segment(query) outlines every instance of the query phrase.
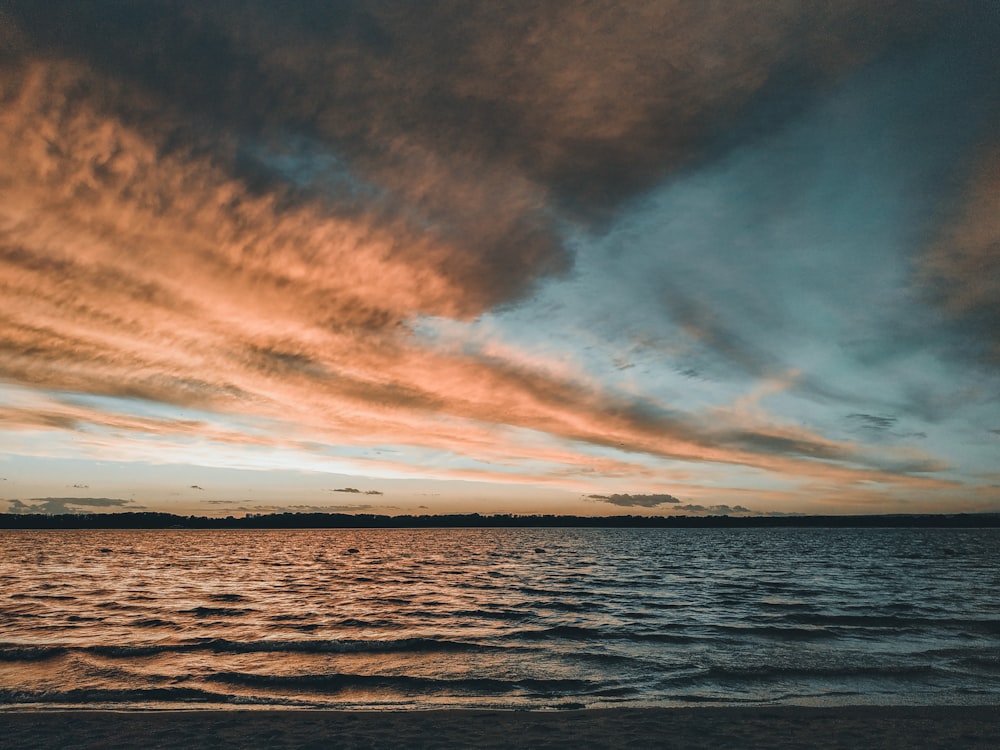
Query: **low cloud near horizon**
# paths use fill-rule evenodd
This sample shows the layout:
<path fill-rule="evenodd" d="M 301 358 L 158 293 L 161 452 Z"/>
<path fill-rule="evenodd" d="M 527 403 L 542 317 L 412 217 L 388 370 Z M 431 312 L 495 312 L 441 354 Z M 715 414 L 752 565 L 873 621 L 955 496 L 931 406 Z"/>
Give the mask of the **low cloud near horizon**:
<path fill-rule="evenodd" d="M 144 510 L 141 506 L 134 505 L 132 501 L 116 498 L 70 497 L 45 497 L 43 498 L 31 498 L 26 501 L 15 499 L 7 500 L 7 512 L 17 514 L 69 514 L 89 512 L 96 509 L 135 510 Z"/>
<path fill-rule="evenodd" d="M 676 509 L 692 513 L 703 513 L 715 515 L 750 514 L 755 512 L 744 506 L 732 506 L 721 504 L 706 506 L 697 504 L 678 505 Z"/>
<path fill-rule="evenodd" d="M 647 494 L 643 495 L 621 494 L 604 495 L 592 494 L 587 496 L 588 499 L 599 501 L 622 507 L 644 507 L 649 508 L 658 507 L 662 505 L 680 503 L 679 499 L 667 494 Z"/>

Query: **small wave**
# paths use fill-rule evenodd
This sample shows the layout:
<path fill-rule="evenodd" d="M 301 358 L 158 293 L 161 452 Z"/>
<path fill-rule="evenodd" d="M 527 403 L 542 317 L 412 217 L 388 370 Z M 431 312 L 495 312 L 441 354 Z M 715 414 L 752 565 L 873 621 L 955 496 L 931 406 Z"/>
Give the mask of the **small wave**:
<path fill-rule="evenodd" d="M 596 629 L 579 626 L 561 625 L 537 630 L 525 630 L 514 633 L 511 637 L 527 640 L 567 639 L 574 640 L 607 640 L 611 634 Z"/>
<path fill-rule="evenodd" d="M 993 635 L 1000 635 L 1000 620 L 967 620 L 954 620 L 944 621 L 944 624 L 954 622 L 956 627 L 964 631 L 972 632 L 980 634 Z M 942 621 L 930 621 L 931 624 L 937 624 Z"/>
<path fill-rule="evenodd" d="M 78 597 L 71 595 L 39 594 L 26 593 L 28 594 L 14 594 L 9 597 L 12 599 L 27 599 L 43 601 L 75 601 Z"/>
<path fill-rule="evenodd" d="M 966 657 L 958 662 L 964 667 L 976 670 L 986 671 L 1000 673 L 1000 654 L 992 654 L 988 655 L 979 655 Z"/>
<path fill-rule="evenodd" d="M 735 625 L 716 625 L 715 629 L 729 634 L 733 634 L 789 640 L 829 639 L 839 637 L 836 632 L 820 627 L 798 627 Z"/>
<path fill-rule="evenodd" d="M 781 678 L 821 679 L 828 678 L 914 678 L 926 677 L 939 671 L 931 665 L 897 665 L 869 666 L 855 665 L 840 667 L 789 667 L 765 666 L 742 668 L 716 666 L 708 668 L 704 675 L 714 679 L 748 681 Z"/>
<path fill-rule="evenodd" d="M 532 608 L 537 609 L 570 612 L 592 612 L 600 608 L 591 602 L 582 602 L 551 599 L 537 601 L 532 603 Z"/>
<path fill-rule="evenodd" d="M 513 587 L 513 591 L 530 596 L 552 596 L 559 593 L 558 591 L 551 589 L 545 589 L 524 585 L 522 586 Z"/>
<path fill-rule="evenodd" d="M 905 629 L 912 628 L 916 623 L 915 619 L 896 615 L 863 615 L 841 614 L 807 613 L 791 613 L 781 618 L 787 622 L 824 626 L 842 626 L 884 629 Z"/>
<path fill-rule="evenodd" d="M 172 621 L 155 618 L 144 618 L 132 622 L 130 626 L 144 628 L 171 627 L 177 627 L 176 623 Z"/>
<path fill-rule="evenodd" d="M 124 689 L 105 689 L 85 688 L 45 691 L 0 690 L 0 704 L 32 704 L 43 703 L 66 704 L 83 704 L 108 703 L 131 704 L 147 702 L 218 703 L 232 702 L 232 696 L 193 688 L 180 687 L 168 688 Z"/>
<path fill-rule="evenodd" d="M 756 697 L 730 696 L 723 697 L 718 695 L 706 695 L 695 693 L 672 693 L 669 697 L 672 702 L 679 705 L 686 704 L 709 704 L 724 705 L 755 704 L 760 704 L 760 699 Z"/>
<path fill-rule="evenodd" d="M 588 680 L 572 679 L 532 679 L 507 680 L 491 678 L 468 678 L 450 679 L 404 675 L 369 675 L 342 673 L 279 675 L 237 672 L 221 672 L 205 677 L 208 681 L 243 687 L 271 689 L 293 689 L 327 693 L 353 689 L 380 690 L 405 693 L 483 695 L 526 694 L 537 697 L 587 693 L 600 689 L 599 685 Z"/>
<path fill-rule="evenodd" d="M 0 613 L 6 618 L 39 619 L 46 616 L 43 612 L 37 611 L 34 612 L 28 611 L 22 608 L 9 608 L 5 607 L 0 609 Z"/>
<path fill-rule="evenodd" d="M 651 632 L 649 633 L 640 633 L 622 634 L 616 637 L 621 639 L 639 642 L 658 643 L 667 643 L 684 644 L 704 641 L 705 639 L 700 637 L 658 632 Z"/>
<path fill-rule="evenodd" d="M 671 610 L 688 608 L 695 605 L 693 601 L 681 599 L 676 599 L 672 600 L 642 600 L 639 604 L 646 609 L 659 610 Z"/>
<path fill-rule="evenodd" d="M 659 632 L 638 632 L 603 630 L 579 626 L 562 625 L 538 630 L 524 630 L 515 632 L 505 637 L 509 639 L 534 641 L 541 640 L 610 641 L 608 640 L 662 643 L 689 643 L 703 639 L 692 636 Z"/>
<path fill-rule="evenodd" d="M 228 602 L 230 603 L 244 601 L 247 599 L 243 596 L 235 593 L 217 593 L 209 596 L 208 599 L 215 602 Z"/>
<path fill-rule="evenodd" d="M 645 657 L 596 651 L 579 650 L 571 656 L 575 662 L 607 668 L 619 673 L 623 668 L 640 671 L 651 667 L 660 668 L 659 662 L 652 661 Z"/>
<path fill-rule="evenodd" d="M 916 628 L 937 628 L 979 633 L 991 635 L 1000 634 L 1000 620 L 940 617 L 942 618 L 892 615 L 820 614 L 822 613 L 791 613 L 782 618 L 784 621 L 818 625 L 856 627 L 878 629 L 910 630 Z"/>
<path fill-rule="evenodd" d="M 503 647 L 432 638 L 406 638 L 393 640 L 319 640 L 313 639 L 293 640 L 234 641 L 223 639 L 214 639 L 190 642 L 131 645 L 111 645 L 34 647 L 15 644 L 0 644 L 0 661 L 35 661 L 48 659 L 69 652 L 83 653 L 108 658 L 131 658 L 152 657 L 164 654 L 199 652 L 249 654 L 258 653 L 284 653 L 325 654 L 329 653 L 448 652 L 466 651 L 483 652 Z"/>
<path fill-rule="evenodd" d="M 365 619 L 352 617 L 343 619 L 335 624 L 340 627 L 359 628 L 389 628 L 398 626 L 398 622 L 387 619 Z"/>
<path fill-rule="evenodd" d="M 511 622 L 532 619 L 536 617 L 535 613 L 527 610 L 521 610 L 501 609 L 497 610 L 483 608 L 485 609 L 467 610 L 456 610 L 452 616 L 457 619 L 483 619 L 504 622 Z"/>
<path fill-rule="evenodd" d="M 62 655 L 66 653 L 67 649 L 61 646 L 45 647 L 22 646 L 10 644 L 0 644 L 0 662 L 31 661 L 45 661 Z"/>
<path fill-rule="evenodd" d="M 638 688 L 626 686 L 608 687 L 595 690 L 589 693 L 595 697 L 610 698 L 619 698 L 637 695 L 639 692 Z"/>
<path fill-rule="evenodd" d="M 184 612 L 187 614 L 192 614 L 197 617 L 207 617 L 211 616 L 220 617 L 238 617 L 248 615 L 256 610 L 247 609 L 220 607 L 211 607 L 199 606 Z"/>
<path fill-rule="evenodd" d="M 237 642 L 220 640 L 209 642 L 212 651 L 231 651 L 243 653 L 268 652 L 359 653 L 408 652 L 459 651 L 481 651 L 487 648 L 478 644 L 441 639 L 423 638 L 406 638 L 402 639 L 366 640 L 337 639 L 323 640 Z"/>

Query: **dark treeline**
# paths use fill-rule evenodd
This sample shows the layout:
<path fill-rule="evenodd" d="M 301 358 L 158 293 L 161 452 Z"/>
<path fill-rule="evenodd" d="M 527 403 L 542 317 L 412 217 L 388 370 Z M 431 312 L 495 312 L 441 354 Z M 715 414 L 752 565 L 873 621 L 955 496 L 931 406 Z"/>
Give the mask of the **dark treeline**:
<path fill-rule="evenodd" d="M 144 512 L 116 513 L 32 514 L 0 514 L 0 528 L 7 529 L 286 529 L 322 528 L 509 528 L 528 527 L 545 528 L 568 527 L 615 528 L 739 528 L 760 527 L 773 528 L 822 527 L 840 528 L 861 527 L 901 528 L 905 527 L 1000 528 L 1000 514 L 797 515 L 781 516 L 649 516 L 624 515 L 601 517 L 558 515 L 472 514 L 390 516 L 371 514 L 305 513 L 250 514 L 242 517 L 181 516 L 167 513 Z"/>

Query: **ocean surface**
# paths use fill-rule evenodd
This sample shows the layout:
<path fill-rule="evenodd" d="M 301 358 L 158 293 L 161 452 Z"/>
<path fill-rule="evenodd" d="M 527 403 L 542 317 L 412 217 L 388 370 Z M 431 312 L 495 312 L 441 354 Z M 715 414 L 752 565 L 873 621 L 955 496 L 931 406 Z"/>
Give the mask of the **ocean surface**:
<path fill-rule="evenodd" d="M 1000 529 L 802 529 L 597 529 L 0 531 L 0 706 L 151 708 L 265 707 L 400 708 L 458 707 L 561 708 L 656 705 L 1000 703 Z"/>

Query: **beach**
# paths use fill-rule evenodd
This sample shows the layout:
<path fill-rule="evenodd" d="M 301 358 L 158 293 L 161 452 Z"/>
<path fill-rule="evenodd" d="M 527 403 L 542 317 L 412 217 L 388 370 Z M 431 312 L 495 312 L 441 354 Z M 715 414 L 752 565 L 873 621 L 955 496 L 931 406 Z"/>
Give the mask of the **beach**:
<path fill-rule="evenodd" d="M 243 750 L 262 748 L 709 748 L 951 748 L 992 750 L 1000 745 L 1000 706 L 876 706 L 810 707 L 634 708 L 555 711 L 420 710 L 414 711 L 236 710 L 218 711 L 6 711 L 0 714 L 0 735 L 7 750 L 142 748 L 146 749 L 239 748 Z"/>

